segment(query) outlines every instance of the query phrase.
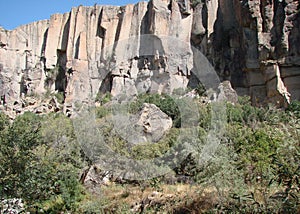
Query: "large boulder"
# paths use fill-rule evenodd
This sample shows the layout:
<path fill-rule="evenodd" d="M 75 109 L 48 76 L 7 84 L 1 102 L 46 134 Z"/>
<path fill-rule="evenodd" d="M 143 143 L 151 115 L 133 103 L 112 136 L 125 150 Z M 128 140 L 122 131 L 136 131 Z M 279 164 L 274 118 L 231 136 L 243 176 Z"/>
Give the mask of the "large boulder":
<path fill-rule="evenodd" d="M 236 92 L 232 87 L 230 81 L 223 81 L 219 86 L 218 88 L 220 92 L 218 96 L 218 100 L 225 100 L 233 104 L 238 102 L 238 96 Z"/>
<path fill-rule="evenodd" d="M 156 105 L 152 104 L 145 103 L 142 108 L 137 117 L 138 120 L 136 126 L 140 126 L 142 128 L 140 134 L 145 141 L 150 142 L 158 142 L 172 126 L 172 119 L 166 114 L 159 109 Z"/>
<path fill-rule="evenodd" d="M 114 128 L 122 138 L 126 141 L 131 145 L 134 145 L 142 143 L 155 143 L 162 139 L 165 134 L 169 131 L 172 126 L 172 119 L 166 114 L 159 109 L 156 105 L 152 104 L 144 103 L 140 111 L 136 114 L 131 115 L 127 115 L 121 112 L 121 113 L 117 112 L 117 113 L 114 117 Z"/>

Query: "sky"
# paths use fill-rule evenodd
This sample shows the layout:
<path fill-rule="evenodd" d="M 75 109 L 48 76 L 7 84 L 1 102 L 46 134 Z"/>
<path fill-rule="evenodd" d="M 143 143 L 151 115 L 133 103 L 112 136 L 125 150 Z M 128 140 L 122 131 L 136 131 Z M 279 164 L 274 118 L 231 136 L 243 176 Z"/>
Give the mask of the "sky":
<path fill-rule="evenodd" d="M 131 3 L 135 3 L 140 0 L 77 0 L 0 0 L 0 6 L 1 10 L 0 15 L 0 26 L 1 26 L 8 30 L 11 30 L 21 25 L 30 23 L 36 21 L 40 20 L 49 19 L 52 14 L 57 13 L 62 13 L 69 12 L 73 6 L 74 7 L 81 5 L 87 6 L 91 6 L 95 4 L 108 5 L 117 5 L 122 6 Z"/>

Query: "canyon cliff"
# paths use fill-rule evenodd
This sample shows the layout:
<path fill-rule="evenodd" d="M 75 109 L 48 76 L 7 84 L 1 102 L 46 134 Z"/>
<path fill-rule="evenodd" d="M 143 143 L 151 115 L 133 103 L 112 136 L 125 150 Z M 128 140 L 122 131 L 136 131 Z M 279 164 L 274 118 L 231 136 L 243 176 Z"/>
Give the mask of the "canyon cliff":
<path fill-rule="evenodd" d="M 299 17 L 300 5 L 298 0 L 204 0 L 200 1 L 180 0 L 152 0 L 148 2 L 141 2 L 124 6 L 106 6 L 96 5 L 88 7 L 80 6 L 72 9 L 69 13 L 52 15 L 50 19 L 27 24 L 10 31 L 0 28 L 0 87 L 2 110 L 19 113 L 22 107 L 30 105 L 30 100 L 24 103 L 24 99 L 30 97 L 45 97 L 46 95 L 61 94 L 62 107 L 52 98 L 47 105 L 39 106 L 32 100 L 36 113 L 63 107 L 65 113 L 71 112 L 78 102 L 88 104 L 108 92 L 114 97 L 122 98 L 123 93 L 130 98 L 140 93 L 152 92 L 172 94 L 177 88 L 195 87 L 200 78 L 194 73 L 203 73 L 205 77 L 211 72 L 216 72 L 221 81 L 229 80 L 239 95 L 250 95 L 253 104 L 274 103 L 279 106 L 284 106 L 292 100 L 300 99 L 300 30 L 300 21 Z M 200 67 L 198 65 L 199 57 L 197 51 L 202 53 Z M 199 81 L 209 87 L 205 78 Z M 212 66 L 205 64 L 209 61 Z"/>

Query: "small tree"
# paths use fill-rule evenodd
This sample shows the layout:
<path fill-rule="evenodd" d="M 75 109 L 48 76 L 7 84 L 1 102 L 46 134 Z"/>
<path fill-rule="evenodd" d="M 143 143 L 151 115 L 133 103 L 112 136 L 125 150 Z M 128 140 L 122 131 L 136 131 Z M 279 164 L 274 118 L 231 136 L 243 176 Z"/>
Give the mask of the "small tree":
<path fill-rule="evenodd" d="M 0 172 L 1 176 L 0 181 L 0 186 L 4 194 L 5 195 L 13 197 L 20 197 L 24 196 L 23 187 L 27 178 L 25 170 L 29 163 L 34 159 L 32 149 L 38 145 L 40 141 L 39 131 L 40 127 L 40 117 L 32 113 L 27 112 L 16 118 L 14 122 L 8 127 L 6 132 L 2 134 L 1 144 L 0 149 Z M 5 121 L 4 124 L 8 124 Z"/>

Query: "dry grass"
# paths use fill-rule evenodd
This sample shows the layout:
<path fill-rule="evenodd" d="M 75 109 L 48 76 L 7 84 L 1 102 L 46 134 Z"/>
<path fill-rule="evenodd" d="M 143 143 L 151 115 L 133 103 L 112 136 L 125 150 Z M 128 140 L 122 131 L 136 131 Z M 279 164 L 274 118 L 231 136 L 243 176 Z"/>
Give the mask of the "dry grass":
<path fill-rule="evenodd" d="M 129 185 L 110 184 L 112 185 L 101 187 L 101 193 L 96 197 L 101 197 L 103 212 L 108 213 L 201 213 L 213 207 L 217 200 L 216 194 L 214 189 L 201 189 L 201 187 L 195 185 L 183 184 L 170 185 L 162 184 L 159 187 L 159 191 L 155 188 L 150 186 L 144 187 L 137 185 Z M 97 198 L 93 198 L 94 201 Z"/>

